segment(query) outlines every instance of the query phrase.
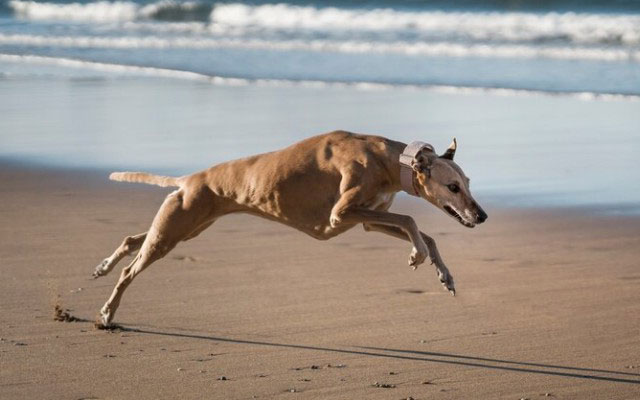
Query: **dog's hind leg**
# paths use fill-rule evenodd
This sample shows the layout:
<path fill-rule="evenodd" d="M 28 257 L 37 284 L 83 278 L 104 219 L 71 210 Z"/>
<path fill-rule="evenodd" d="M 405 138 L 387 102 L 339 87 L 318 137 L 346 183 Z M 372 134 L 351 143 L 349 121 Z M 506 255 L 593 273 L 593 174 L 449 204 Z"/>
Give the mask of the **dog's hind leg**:
<path fill-rule="evenodd" d="M 147 235 L 147 231 L 133 236 L 126 236 L 120 246 L 116 249 L 112 255 L 104 259 L 95 269 L 92 277 L 97 278 L 108 274 L 116 265 L 123 258 L 130 255 L 141 247 Z"/>
<path fill-rule="evenodd" d="M 120 246 L 116 249 L 112 255 L 104 259 L 95 269 L 92 275 L 95 278 L 107 275 L 123 258 L 132 254 L 136 251 L 140 249 L 147 235 L 147 231 L 137 235 L 125 237 Z M 187 237 L 183 239 L 184 241 L 189 240 L 195 237 L 216 221 L 211 221 L 203 224 L 199 227 Z"/>
<path fill-rule="evenodd" d="M 156 244 L 151 244 L 148 246 L 143 247 L 130 264 L 122 270 L 120 277 L 110 297 L 100 311 L 100 318 L 99 322 L 102 327 L 108 327 L 120 303 L 123 293 L 137 275 L 152 263 L 166 255 L 171 248 L 166 246 L 159 246 Z"/>
<path fill-rule="evenodd" d="M 105 327 L 109 326 L 117 310 L 124 292 L 138 274 L 154 262 L 162 258 L 172 250 L 179 242 L 191 237 L 196 233 L 202 231 L 213 218 L 211 211 L 212 207 L 212 201 L 211 194 L 203 193 L 193 196 L 189 196 L 178 190 L 168 196 L 156 215 L 139 252 L 131 263 L 122 270 L 120 277 L 110 297 L 101 309 L 99 324 Z"/>

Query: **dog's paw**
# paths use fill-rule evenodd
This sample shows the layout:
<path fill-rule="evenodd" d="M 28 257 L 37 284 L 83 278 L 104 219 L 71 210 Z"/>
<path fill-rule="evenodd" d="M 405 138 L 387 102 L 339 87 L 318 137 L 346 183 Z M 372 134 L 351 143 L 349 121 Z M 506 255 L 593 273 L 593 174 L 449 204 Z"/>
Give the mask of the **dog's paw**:
<path fill-rule="evenodd" d="M 426 249 L 420 250 L 419 250 L 415 247 L 414 246 L 409 257 L 408 263 L 414 270 L 417 269 L 418 265 L 422 264 L 424 262 L 428 255 L 428 251 Z"/>
<path fill-rule="evenodd" d="M 332 214 L 329 219 L 330 225 L 332 228 L 336 228 L 341 222 L 341 218 L 339 216 Z"/>
<path fill-rule="evenodd" d="M 117 324 L 113 323 L 111 323 L 105 324 L 101 316 L 99 316 L 94 323 L 94 328 L 98 330 L 113 331 L 123 330 L 123 327 Z"/>
<path fill-rule="evenodd" d="M 456 292 L 453 278 L 449 272 L 446 268 L 437 268 L 436 271 L 439 279 L 444 288 L 448 290 L 454 297 L 456 293 Z"/>
<path fill-rule="evenodd" d="M 109 258 L 105 258 L 98 266 L 96 266 L 92 275 L 93 278 L 96 279 L 107 274 L 109 271 L 108 264 L 109 266 Z"/>
<path fill-rule="evenodd" d="M 96 326 L 100 325 L 105 328 L 107 328 L 112 325 L 111 324 L 112 316 L 111 310 L 107 307 L 106 303 L 101 309 L 99 313 L 98 317 L 96 321 Z"/>

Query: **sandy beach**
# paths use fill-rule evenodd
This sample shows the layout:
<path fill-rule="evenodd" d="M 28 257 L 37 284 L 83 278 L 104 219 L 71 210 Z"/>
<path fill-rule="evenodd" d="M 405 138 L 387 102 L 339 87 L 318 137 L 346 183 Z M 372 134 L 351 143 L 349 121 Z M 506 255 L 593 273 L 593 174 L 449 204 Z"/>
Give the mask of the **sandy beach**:
<path fill-rule="evenodd" d="M 640 400 L 640 1 L 352 0 L 119 0 L 13 0 L 0 2 L 0 399 L 411 399 L 534 400 L 539 399 Z M 285 226 L 246 215 L 225 216 L 197 238 L 182 244 L 142 273 L 126 291 L 114 321 L 119 328 L 99 331 L 93 324 L 129 258 L 107 276 L 92 280 L 93 269 L 128 236 L 144 232 L 170 189 L 108 181 L 111 171 L 139 171 L 172 176 L 186 175 L 218 163 L 281 149 L 311 136 L 336 130 L 378 135 L 407 144 L 422 140 L 442 154 L 455 137 L 458 144 L 455 161 L 471 180 L 470 191 L 490 216 L 482 225 L 470 230 L 424 201 L 401 192 L 390 211 L 413 216 L 420 228 L 435 239 L 455 282 L 455 298 L 442 288 L 432 265 L 424 264 L 415 272 L 407 264 L 411 244 L 357 227 L 333 240 L 321 242 Z"/>
<path fill-rule="evenodd" d="M 89 279 L 95 265 L 118 245 L 124 236 L 144 231 L 168 190 L 109 182 L 105 171 L 49 170 L 4 163 L 0 173 L 2 279 L 0 283 L 0 397 L 4 399 L 33 398 L 58 399 L 168 398 L 429 399 L 638 399 L 640 395 L 640 269 L 640 218 L 579 211 L 506 209 L 486 204 L 490 221 L 474 230 L 466 229 L 419 200 L 401 197 L 392 209 L 415 216 L 420 227 L 434 237 L 456 281 L 458 295 L 454 298 L 441 288 L 431 265 L 422 265 L 415 273 L 405 264 L 410 247 L 403 242 L 357 228 L 329 242 L 318 242 L 289 228 L 248 216 L 227 216 L 195 240 L 183 244 L 136 279 L 126 294 L 115 321 L 124 328 L 111 332 L 94 329 L 92 321 L 113 288 L 118 272 L 97 280 Z M 81 321 L 54 322 L 53 311 L 57 304 Z"/>

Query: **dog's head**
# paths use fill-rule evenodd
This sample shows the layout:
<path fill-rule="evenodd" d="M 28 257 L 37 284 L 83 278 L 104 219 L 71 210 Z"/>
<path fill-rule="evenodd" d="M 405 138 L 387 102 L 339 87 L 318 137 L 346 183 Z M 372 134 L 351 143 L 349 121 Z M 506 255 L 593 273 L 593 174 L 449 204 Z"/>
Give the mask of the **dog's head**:
<path fill-rule="evenodd" d="M 482 223 L 489 217 L 472 197 L 469 187 L 470 182 L 460 167 L 453 161 L 457 146 L 455 137 L 452 143 L 443 155 L 438 156 L 431 147 L 425 147 L 417 154 L 412 162 L 412 167 L 416 174 L 416 188 L 420 196 L 436 206 L 465 226 L 471 228 L 478 224 Z"/>

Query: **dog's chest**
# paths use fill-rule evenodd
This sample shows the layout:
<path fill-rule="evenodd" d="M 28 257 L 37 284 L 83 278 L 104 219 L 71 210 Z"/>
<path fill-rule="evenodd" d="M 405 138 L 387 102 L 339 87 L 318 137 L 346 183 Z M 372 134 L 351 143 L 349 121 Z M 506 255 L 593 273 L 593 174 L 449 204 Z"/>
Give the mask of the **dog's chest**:
<path fill-rule="evenodd" d="M 384 209 L 388 208 L 391 204 L 394 198 L 395 194 L 394 192 L 386 193 L 378 193 L 367 207 L 371 210 Z"/>

